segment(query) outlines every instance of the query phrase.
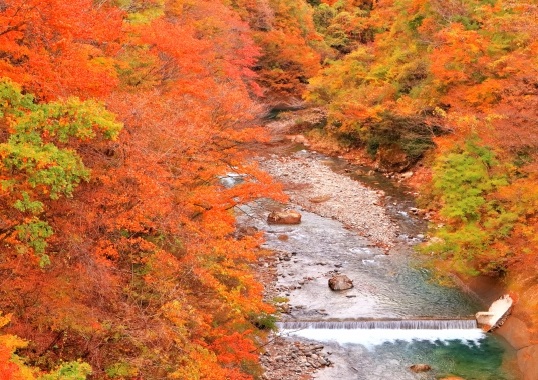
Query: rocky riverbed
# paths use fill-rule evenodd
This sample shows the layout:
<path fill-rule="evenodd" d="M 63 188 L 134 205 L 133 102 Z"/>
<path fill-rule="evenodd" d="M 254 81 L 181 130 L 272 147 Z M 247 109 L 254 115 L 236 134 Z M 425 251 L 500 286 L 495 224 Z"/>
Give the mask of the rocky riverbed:
<path fill-rule="evenodd" d="M 284 189 L 290 197 L 290 205 L 281 205 L 261 200 L 245 207 L 243 220 L 239 218 L 244 230 L 264 231 L 266 240 L 263 246 L 273 251 L 273 255 L 266 256 L 258 262 L 260 280 L 266 287 L 266 301 L 275 304 L 281 321 L 328 321 L 358 318 L 390 318 L 437 317 L 464 318 L 475 313 L 474 306 L 456 289 L 442 289 L 428 281 L 428 273 L 409 264 L 413 256 L 411 246 L 423 240 L 423 224 L 416 215 L 413 200 L 377 174 L 364 176 L 348 175 L 359 171 L 351 165 L 307 150 L 297 150 L 285 135 L 293 124 L 291 119 L 273 123 L 271 144 L 260 149 L 260 165 L 284 185 Z M 446 376 L 456 369 L 454 357 L 461 354 L 463 358 L 469 358 L 466 343 L 450 343 L 450 348 L 436 341 L 406 341 L 396 342 L 392 332 L 381 341 L 368 333 L 361 332 L 359 342 L 350 349 L 332 341 L 334 334 L 330 332 L 331 340 L 280 335 L 291 331 L 285 330 L 271 335 L 260 351 L 265 380 L 305 380 L 309 379 L 382 380 L 389 378 L 397 380 L 433 379 Z M 276 225 L 267 223 L 268 212 L 287 206 L 303 214 L 299 225 Z M 341 274 L 348 275 L 355 285 L 352 289 L 334 292 L 327 285 L 329 277 Z M 427 355 L 434 369 L 424 374 L 413 373 L 409 368 Z M 464 372 L 474 378 L 485 371 L 473 365 Z M 450 355 L 445 362 L 434 355 L 448 350 Z M 500 351 L 494 342 L 491 352 L 498 356 Z M 449 342 L 455 342 L 462 337 L 458 334 Z M 362 185 L 363 180 L 375 188 Z M 501 373 L 496 366 L 492 373 Z M 514 379 L 508 376 L 499 379 Z"/>
<path fill-rule="evenodd" d="M 260 350 L 260 362 L 264 371 L 262 380 L 310 380 L 318 369 L 331 366 L 333 364 L 331 356 L 332 352 L 325 349 L 324 345 L 296 340 L 292 340 L 275 332 L 270 334 L 267 342 Z M 274 252 L 274 254 L 262 257 L 259 262 L 258 280 L 265 284 L 265 300 L 276 305 L 278 314 L 282 315 L 290 312 L 290 307 L 280 295 L 289 290 L 277 285 L 278 271 L 277 267 L 279 263 L 289 261 L 291 255 L 284 252 Z"/>
<path fill-rule="evenodd" d="M 287 157 L 273 157 L 262 162 L 262 167 L 285 185 L 287 193 L 292 203 L 300 205 L 305 209 L 318 215 L 335 219 L 341 222 L 361 235 L 386 248 L 392 246 L 397 233 L 397 227 L 391 221 L 384 207 L 383 193 L 366 187 L 348 177 L 335 173 L 316 157 L 316 153 L 304 150 Z"/>
<path fill-rule="evenodd" d="M 383 256 L 383 250 L 373 247 L 378 246 L 387 249 L 392 246 L 397 235 L 397 226 L 391 220 L 384 207 L 383 193 L 366 187 L 346 176 L 333 172 L 318 156 L 315 152 L 301 151 L 291 155 L 282 157 L 274 155 L 268 159 L 261 160 L 262 167 L 285 185 L 286 192 L 290 197 L 290 203 L 301 207 L 301 212 L 306 216 L 306 222 L 315 215 L 333 219 L 337 229 L 340 222 L 344 224 L 350 237 L 355 235 L 362 246 L 377 249 L 379 255 Z M 261 363 L 265 371 L 264 379 L 271 380 L 287 379 L 292 380 L 304 380 L 313 378 L 315 371 L 333 364 L 331 348 L 325 350 L 323 345 L 290 339 L 276 333 L 271 336 L 261 355 Z M 270 302 L 290 296 L 290 292 L 299 291 L 306 283 L 318 281 L 325 283 L 329 275 L 336 274 L 343 264 L 330 265 L 326 262 L 319 260 L 304 264 L 313 273 L 289 273 L 290 264 L 297 263 L 298 259 L 294 254 L 283 250 L 275 252 L 274 256 L 265 257 L 259 264 L 262 277 L 261 281 L 266 284 L 266 299 Z M 324 316 L 325 310 L 310 310 L 293 302 L 277 302 L 276 304 L 282 316 L 316 313 Z M 287 245 L 288 233 L 293 231 L 284 226 L 273 226 L 266 235 L 267 239 L 275 239 Z M 350 249 L 361 249 L 357 244 Z"/>
<path fill-rule="evenodd" d="M 285 153 L 291 144 L 285 136 L 294 125 L 294 119 L 273 122 L 268 125 L 274 146 L 263 148 L 265 157 L 259 159 L 261 166 L 276 179 L 283 183 L 291 203 L 318 215 L 333 219 L 345 224 L 350 234 L 361 235 L 365 246 L 378 245 L 386 250 L 394 245 L 398 230 L 397 224 L 392 221 L 384 206 L 384 195 L 382 191 L 373 190 L 346 176 L 333 172 L 319 157 L 317 153 L 303 150 L 290 155 Z M 334 360 L 339 361 L 338 357 L 332 358 L 333 348 L 325 348 L 323 345 L 296 340 L 273 333 L 269 338 L 268 344 L 264 346 L 260 361 L 265 372 L 263 378 L 267 380 L 305 380 L 314 378 L 316 371 L 323 368 L 332 366 Z M 294 306 L 286 301 L 286 296 L 318 277 L 325 279 L 327 274 L 337 273 L 338 268 L 327 268 L 325 262 L 313 262 L 313 266 L 325 273 L 314 274 L 310 277 L 306 276 L 288 276 L 286 281 L 282 276 L 293 260 L 297 261 L 292 253 L 284 251 L 276 251 L 274 255 L 265 257 L 259 262 L 261 282 L 265 284 L 266 301 L 273 303 L 277 300 L 276 305 L 281 316 L 292 316 Z M 314 112 L 312 116 L 302 118 L 317 120 L 323 116 L 323 112 Z M 285 243 L 287 236 L 284 230 L 283 233 L 277 233 L 276 238 Z M 267 156 L 267 150 L 277 153 Z M 325 310 L 316 310 L 318 314 Z"/>

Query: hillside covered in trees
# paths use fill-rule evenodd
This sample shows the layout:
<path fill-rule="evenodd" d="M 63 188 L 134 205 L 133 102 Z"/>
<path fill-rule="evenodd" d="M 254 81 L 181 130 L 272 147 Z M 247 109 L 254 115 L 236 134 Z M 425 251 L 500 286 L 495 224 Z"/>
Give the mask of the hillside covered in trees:
<path fill-rule="evenodd" d="M 262 254 L 260 234 L 237 239 L 233 207 L 261 197 L 285 201 L 281 187 L 251 161 L 247 146 L 267 138 L 259 120 L 273 103 L 301 99 L 308 105 L 326 108 L 326 120 L 309 132 L 321 139 L 333 141 L 343 150 L 360 151 L 384 171 L 415 170 L 420 183 L 422 207 L 432 212 L 431 240 L 421 250 L 442 271 L 507 279 L 513 290 L 537 289 L 538 163 L 538 6 L 531 2 L 504 0 L 75 0 L 7 0 L 0 3 L 0 324 L 0 379 L 18 379 L 259 379 L 258 348 L 274 321 L 272 306 L 262 302 L 262 285 L 256 281 L 252 266 Z M 231 189 L 222 185 L 221 176 L 239 172 L 245 181 Z M 538 311 L 538 297 L 526 299 L 531 311 Z"/>

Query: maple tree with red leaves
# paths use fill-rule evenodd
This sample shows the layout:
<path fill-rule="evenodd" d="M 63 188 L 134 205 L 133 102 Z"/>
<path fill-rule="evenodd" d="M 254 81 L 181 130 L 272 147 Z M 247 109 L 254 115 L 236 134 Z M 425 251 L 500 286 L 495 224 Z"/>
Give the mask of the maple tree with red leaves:
<path fill-rule="evenodd" d="M 10 78 L 41 99 L 48 100 L 73 95 L 84 99 L 105 96 L 118 82 L 114 67 L 113 57 L 120 48 L 123 11 L 104 2 L 98 7 L 90 0 L 81 0 L 67 2 L 54 0 L 40 1 L 4 1 L 0 7 L 0 68 L 2 75 Z"/>

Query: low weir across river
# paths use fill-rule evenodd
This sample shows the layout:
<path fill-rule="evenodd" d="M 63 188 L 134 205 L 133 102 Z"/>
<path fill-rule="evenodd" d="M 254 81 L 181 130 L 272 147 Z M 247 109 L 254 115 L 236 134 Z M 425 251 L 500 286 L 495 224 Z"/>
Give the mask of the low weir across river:
<path fill-rule="evenodd" d="M 351 320 L 329 321 L 325 320 L 321 321 L 299 321 L 281 322 L 277 324 L 280 330 L 315 329 L 342 329 L 346 330 L 355 329 L 376 329 L 399 330 L 449 330 L 454 329 L 459 330 L 478 329 L 477 324 L 475 319 L 391 319 L 383 320 L 380 319 L 376 320 Z"/>

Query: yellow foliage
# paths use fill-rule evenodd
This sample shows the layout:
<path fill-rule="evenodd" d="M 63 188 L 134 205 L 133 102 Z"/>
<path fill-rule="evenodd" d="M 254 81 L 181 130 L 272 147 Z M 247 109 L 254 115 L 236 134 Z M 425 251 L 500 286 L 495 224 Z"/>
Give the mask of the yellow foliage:
<path fill-rule="evenodd" d="M 37 371 L 34 369 L 25 365 L 24 364 L 22 359 L 14 353 L 17 349 L 26 347 L 27 342 L 11 334 L 0 335 L 0 378 L 3 380 L 35 380 Z M 0 328 L 5 326 L 11 321 L 11 315 L 2 316 L 0 311 Z"/>

